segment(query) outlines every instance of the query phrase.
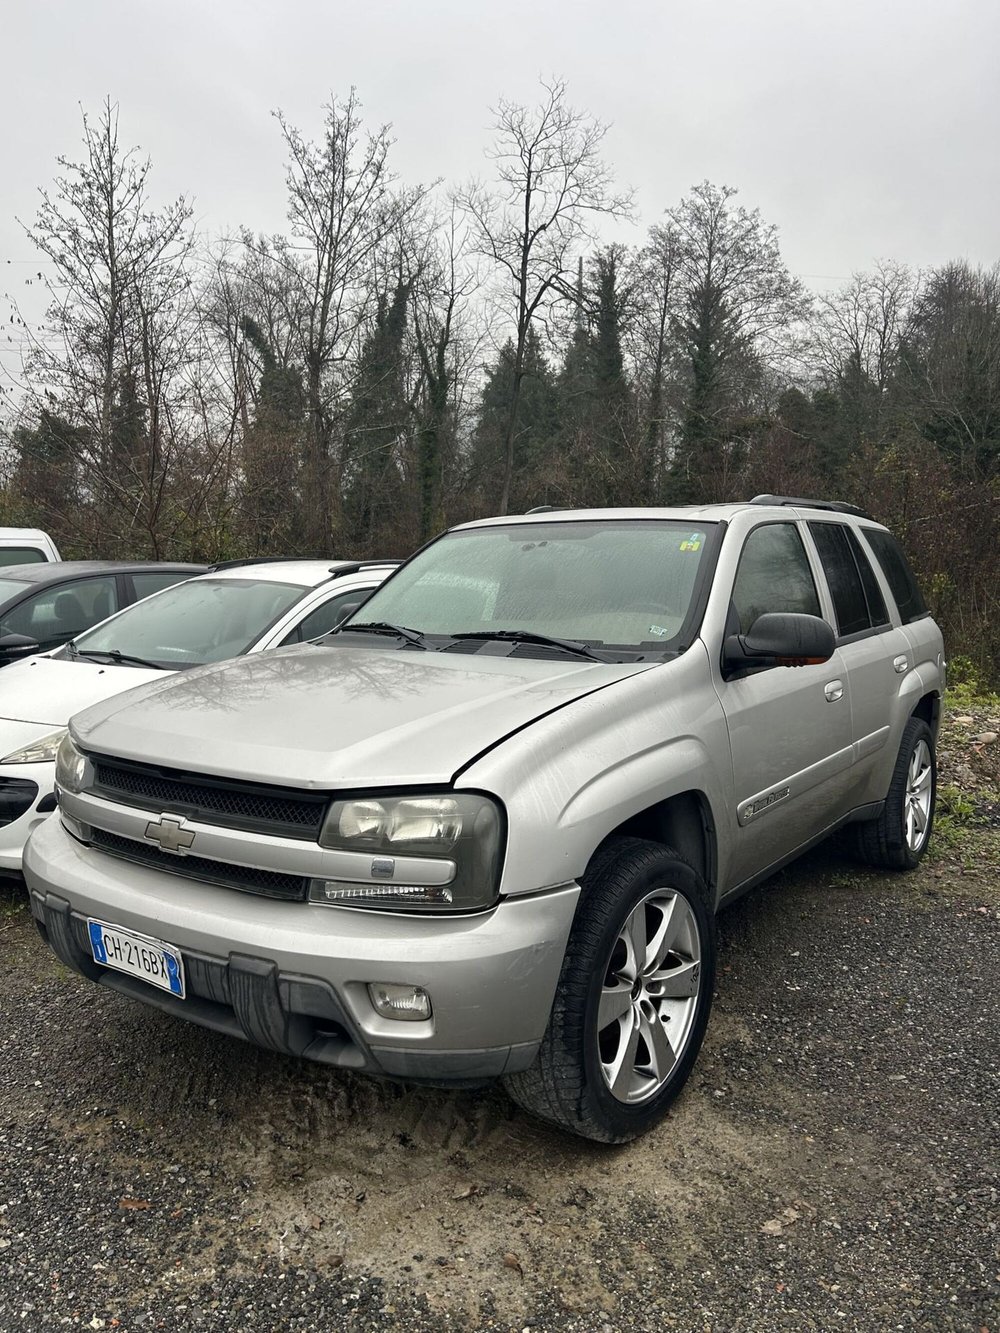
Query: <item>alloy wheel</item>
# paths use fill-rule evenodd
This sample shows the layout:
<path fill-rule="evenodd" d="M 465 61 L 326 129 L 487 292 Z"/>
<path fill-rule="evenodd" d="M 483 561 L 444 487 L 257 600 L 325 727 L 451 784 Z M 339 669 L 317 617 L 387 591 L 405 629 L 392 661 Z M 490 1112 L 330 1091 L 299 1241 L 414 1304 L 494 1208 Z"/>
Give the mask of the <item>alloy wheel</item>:
<path fill-rule="evenodd" d="M 904 830 L 907 847 L 914 855 L 920 851 L 928 835 L 933 791 L 933 769 L 929 745 L 922 739 L 915 745 L 909 761 L 904 801 Z"/>
<path fill-rule="evenodd" d="M 646 895 L 631 911 L 619 931 L 607 963 L 598 1006 L 597 1033 L 600 1066 L 606 1086 L 616 1099 L 627 1104 L 645 1103 L 661 1089 L 684 1053 L 696 1015 L 701 977 L 701 941 L 696 917 L 686 897 L 672 889 L 661 888 Z"/>

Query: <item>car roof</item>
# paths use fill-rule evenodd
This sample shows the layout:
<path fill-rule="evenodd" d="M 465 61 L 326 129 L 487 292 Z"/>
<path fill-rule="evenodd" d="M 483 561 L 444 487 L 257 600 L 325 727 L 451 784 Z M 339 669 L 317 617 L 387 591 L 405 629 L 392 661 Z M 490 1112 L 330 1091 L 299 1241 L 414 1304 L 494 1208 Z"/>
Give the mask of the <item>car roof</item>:
<path fill-rule="evenodd" d="M 35 528 L 0 527 L 0 541 L 18 541 L 24 539 L 43 539 L 47 541 L 52 540 L 45 531 Z"/>
<path fill-rule="evenodd" d="M 871 516 L 853 507 L 836 501 L 810 500 L 795 497 L 759 496 L 752 500 L 691 506 L 570 509 L 546 508 L 519 514 L 511 514 L 478 520 L 455 526 L 453 532 L 487 526 L 564 521 L 595 520 L 673 520 L 686 523 L 729 521 L 742 512 L 769 517 L 779 513 L 784 518 L 802 511 L 812 514 L 835 514 L 841 519 L 854 517 L 882 527 Z"/>
<path fill-rule="evenodd" d="M 149 572 L 200 574 L 208 568 L 205 564 L 153 561 L 95 561 L 65 561 L 34 563 L 0 567 L 0 578 L 12 578 L 21 583 L 41 585 L 89 575 Z"/>
<path fill-rule="evenodd" d="M 398 560 L 365 561 L 359 570 L 357 561 L 338 560 L 290 559 L 286 560 L 270 560 L 259 563 L 250 562 L 204 573 L 201 578 L 223 581 L 240 581 L 269 582 L 298 584 L 305 589 L 319 585 L 335 577 L 342 569 L 346 577 L 348 572 L 357 571 L 359 576 L 376 570 L 386 570 L 394 568 L 399 564 Z"/>

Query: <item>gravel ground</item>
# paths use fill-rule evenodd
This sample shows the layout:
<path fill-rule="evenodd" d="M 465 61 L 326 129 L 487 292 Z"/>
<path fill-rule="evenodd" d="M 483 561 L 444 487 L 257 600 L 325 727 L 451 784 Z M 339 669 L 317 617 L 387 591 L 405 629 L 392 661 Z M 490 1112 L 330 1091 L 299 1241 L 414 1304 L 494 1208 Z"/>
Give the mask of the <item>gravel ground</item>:
<path fill-rule="evenodd" d="M 969 750 L 974 730 L 942 738 L 978 776 L 968 808 L 944 821 L 936 852 L 914 876 L 871 876 L 826 845 L 721 918 L 721 966 L 715 1012 L 695 1076 L 668 1119 L 640 1143 L 612 1150 L 572 1141 L 530 1121 L 495 1091 L 452 1094 L 377 1083 L 275 1056 L 171 1020 L 67 973 L 34 935 L 21 886 L 0 887 L 0 1329 L 532 1330 L 688 1330 L 692 1333 L 788 1330 L 1000 1330 L 1000 849 L 992 749 Z"/>

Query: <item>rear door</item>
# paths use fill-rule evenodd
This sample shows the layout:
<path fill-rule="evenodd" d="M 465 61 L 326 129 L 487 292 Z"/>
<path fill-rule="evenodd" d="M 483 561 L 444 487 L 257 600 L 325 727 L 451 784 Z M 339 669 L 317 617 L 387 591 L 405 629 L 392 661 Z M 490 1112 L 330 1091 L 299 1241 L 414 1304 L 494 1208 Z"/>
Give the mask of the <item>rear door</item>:
<path fill-rule="evenodd" d="M 876 567 L 881 570 L 897 608 L 902 630 L 910 649 L 910 669 L 917 669 L 929 665 L 935 675 L 942 670 L 943 646 L 940 630 L 927 607 L 915 576 L 901 548 L 892 535 L 884 529 L 861 525 L 860 530 L 862 538 L 875 557 Z"/>
<path fill-rule="evenodd" d="M 771 667 L 726 680 L 719 672 L 717 688 L 729 730 L 734 783 L 732 886 L 736 885 L 781 861 L 840 817 L 846 808 L 852 758 L 850 697 L 847 674 L 838 652 L 828 663 L 795 668 Z M 732 588 L 728 633 L 743 632 L 764 612 L 794 612 L 822 616 L 823 609 L 815 570 L 796 521 L 761 523 L 746 536 Z"/>
<path fill-rule="evenodd" d="M 831 519 L 810 520 L 808 528 L 829 586 L 838 650 L 849 678 L 854 766 L 850 792 L 852 806 L 881 798 L 886 792 L 868 790 L 874 774 L 884 771 L 884 750 L 892 737 L 891 723 L 897 711 L 895 703 L 901 680 L 911 667 L 912 657 L 909 641 L 901 628 L 894 626 L 868 556 L 851 525 Z"/>

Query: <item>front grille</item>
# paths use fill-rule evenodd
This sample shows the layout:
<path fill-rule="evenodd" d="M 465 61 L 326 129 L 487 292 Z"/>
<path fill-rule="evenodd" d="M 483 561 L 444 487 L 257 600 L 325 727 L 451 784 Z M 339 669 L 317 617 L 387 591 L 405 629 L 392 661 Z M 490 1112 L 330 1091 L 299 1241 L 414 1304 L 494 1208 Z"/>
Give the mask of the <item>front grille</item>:
<path fill-rule="evenodd" d="M 304 877 L 251 867 L 195 856 L 178 856 L 163 852 L 158 847 L 93 827 L 91 835 L 92 845 L 111 855 L 153 867 L 159 870 L 271 898 L 301 901 L 307 897 L 309 880 Z"/>
<path fill-rule="evenodd" d="M 161 813 L 168 811 L 205 822 L 243 830 L 308 840 L 318 839 L 328 799 L 325 795 L 205 777 L 152 766 L 94 757 L 95 779 L 93 793 L 113 801 Z"/>

